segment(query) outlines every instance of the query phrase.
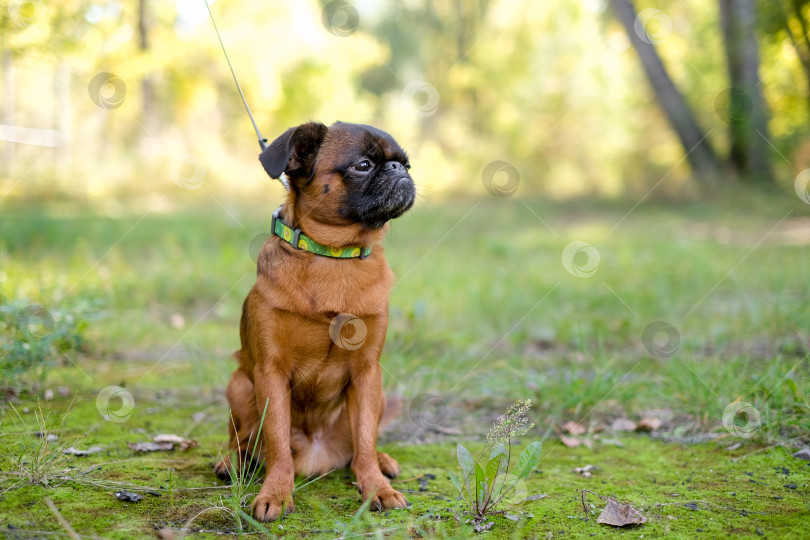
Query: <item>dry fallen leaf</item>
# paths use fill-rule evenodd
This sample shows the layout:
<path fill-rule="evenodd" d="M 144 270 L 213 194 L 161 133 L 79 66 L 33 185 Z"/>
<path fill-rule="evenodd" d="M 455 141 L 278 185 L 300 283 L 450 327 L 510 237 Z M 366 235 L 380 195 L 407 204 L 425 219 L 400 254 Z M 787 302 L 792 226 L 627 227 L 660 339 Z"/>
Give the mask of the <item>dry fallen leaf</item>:
<path fill-rule="evenodd" d="M 474 520 L 473 524 L 474 530 L 478 533 L 489 531 L 494 525 L 494 521 L 490 521 L 483 523 L 475 522 Z"/>
<path fill-rule="evenodd" d="M 437 425 L 431 425 L 428 429 L 435 432 L 448 435 L 460 435 L 463 433 L 459 429 Z"/>
<path fill-rule="evenodd" d="M 606 506 L 602 511 L 597 519 L 597 523 L 620 527 L 629 525 L 642 524 L 646 523 L 647 518 L 640 514 L 639 511 L 630 505 L 621 503 L 614 499 L 608 497 Z"/>
<path fill-rule="evenodd" d="M 174 434 L 161 434 L 154 437 L 151 442 L 146 442 L 128 443 L 129 448 L 136 451 L 141 452 L 170 451 L 176 449 L 185 451 L 198 445 L 196 439 L 186 439 Z"/>
<path fill-rule="evenodd" d="M 170 442 L 161 443 L 149 442 L 139 442 L 137 443 L 128 443 L 129 448 L 135 451 L 140 452 L 170 451 L 173 450 L 174 445 Z"/>
<path fill-rule="evenodd" d="M 649 432 L 656 431 L 660 428 L 662 423 L 660 419 L 655 417 L 643 417 L 639 422 L 636 429 L 639 431 L 644 431 Z"/>
<path fill-rule="evenodd" d="M 186 440 L 184 438 L 174 434 L 159 434 L 154 437 L 153 441 L 158 443 L 169 442 L 175 444 L 182 444 L 182 442 Z"/>
<path fill-rule="evenodd" d="M 806 447 L 792 454 L 792 457 L 803 460 L 808 461 L 810 461 L 810 448 Z"/>
<path fill-rule="evenodd" d="M 587 428 L 581 424 L 573 421 L 568 421 L 561 427 L 565 432 L 571 435 L 581 435 L 587 432 Z"/>
<path fill-rule="evenodd" d="M 178 329 L 183 329 L 186 323 L 185 319 L 180 313 L 175 313 L 170 316 L 170 323 L 174 328 Z"/>
<path fill-rule="evenodd" d="M 100 452 L 104 449 L 100 446 L 92 446 L 85 450 L 80 450 L 72 446 L 64 450 L 64 454 L 79 456 L 85 456 Z"/>
<path fill-rule="evenodd" d="M 609 438 L 603 438 L 605 439 L 601 439 L 601 443 L 607 445 L 607 444 L 615 446 L 619 448 L 624 448 L 624 447 L 623 443 L 618 439 L 614 438 L 607 439 Z"/>
<path fill-rule="evenodd" d="M 560 439 L 563 444 L 567 447 L 572 448 L 578 447 L 582 445 L 582 443 L 579 439 L 572 437 L 568 437 L 560 434 Z"/>
<path fill-rule="evenodd" d="M 169 527 L 165 527 L 158 530 L 157 533 L 158 537 L 164 540 L 173 540 L 177 538 L 177 536 L 173 529 Z"/>
<path fill-rule="evenodd" d="M 153 442 L 161 444 L 162 443 L 170 443 L 178 446 L 178 449 L 185 450 L 197 446 L 197 441 L 194 439 L 186 439 L 177 435 L 171 434 L 161 434 L 153 437 Z"/>
<path fill-rule="evenodd" d="M 626 418 L 619 418 L 614 420 L 611 426 L 613 431 L 626 431 L 631 432 L 636 430 L 636 423 Z"/>

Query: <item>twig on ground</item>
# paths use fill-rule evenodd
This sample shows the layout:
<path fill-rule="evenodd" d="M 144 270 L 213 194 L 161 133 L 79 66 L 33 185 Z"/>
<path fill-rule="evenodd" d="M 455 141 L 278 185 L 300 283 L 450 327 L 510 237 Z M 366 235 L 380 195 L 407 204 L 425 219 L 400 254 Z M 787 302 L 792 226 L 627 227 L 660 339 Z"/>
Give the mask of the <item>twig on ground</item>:
<path fill-rule="evenodd" d="M 580 490 L 581 496 L 581 500 L 586 519 L 587 521 L 589 518 L 589 510 L 587 506 L 586 497 L 585 492 L 587 491 L 583 489 L 584 490 Z"/>
<path fill-rule="evenodd" d="M 69 523 L 61 514 L 53 502 L 49 497 L 45 497 L 44 500 L 46 504 L 54 515 L 59 523 L 64 528 L 68 535 L 75 540 L 80 540 L 79 535 L 73 529 Z"/>
<path fill-rule="evenodd" d="M 190 527 L 197 518 L 203 514 L 208 512 L 212 510 L 220 510 L 224 511 L 229 514 L 235 519 L 237 519 L 237 516 L 235 512 L 229 508 L 224 506 L 212 506 L 201 511 L 189 519 L 184 525 L 182 529 L 184 532 L 188 532 Z"/>
<path fill-rule="evenodd" d="M 409 482 L 424 477 L 424 474 L 418 474 L 420 475 L 411 478 L 405 479 L 395 479 L 394 482 Z"/>

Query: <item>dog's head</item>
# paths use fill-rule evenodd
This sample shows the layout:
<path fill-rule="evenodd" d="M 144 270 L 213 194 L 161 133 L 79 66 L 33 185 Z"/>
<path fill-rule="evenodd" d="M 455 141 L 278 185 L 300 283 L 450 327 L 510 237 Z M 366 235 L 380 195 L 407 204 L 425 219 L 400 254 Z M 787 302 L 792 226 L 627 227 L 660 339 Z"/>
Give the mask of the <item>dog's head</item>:
<path fill-rule="evenodd" d="M 410 166 L 406 153 L 388 133 L 371 126 L 338 122 L 330 127 L 317 123 L 310 122 L 288 130 L 269 145 L 260 155 L 260 161 L 271 178 L 278 178 L 283 172 L 288 177 L 297 214 L 304 214 L 325 225 L 336 226 L 359 223 L 363 228 L 371 230 L 382 228 L 389 220 L 399 217 L 414 205 L 415 187 L 408 170 Z"/>

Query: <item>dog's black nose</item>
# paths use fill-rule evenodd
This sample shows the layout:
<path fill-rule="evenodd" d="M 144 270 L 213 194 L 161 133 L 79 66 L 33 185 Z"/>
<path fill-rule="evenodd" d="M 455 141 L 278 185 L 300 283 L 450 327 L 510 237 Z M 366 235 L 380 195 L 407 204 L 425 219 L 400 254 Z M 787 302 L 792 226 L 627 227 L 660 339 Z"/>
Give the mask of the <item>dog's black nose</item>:
<path fill-rule="evenodd" d="M 383 168 L 383 171 L 396 171 L 405 172 L 406 170 L 404 166 L 400 162 L 396 161 L 390 161 L 386 162 Z"/>

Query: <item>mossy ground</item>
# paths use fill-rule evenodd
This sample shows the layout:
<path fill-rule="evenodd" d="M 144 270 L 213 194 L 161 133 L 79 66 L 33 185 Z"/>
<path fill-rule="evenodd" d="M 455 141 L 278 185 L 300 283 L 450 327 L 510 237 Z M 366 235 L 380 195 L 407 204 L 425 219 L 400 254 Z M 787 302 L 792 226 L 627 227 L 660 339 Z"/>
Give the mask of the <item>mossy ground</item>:
<path fill-rule="evenodd" d="M 555 440 L 546 441 L 540 467 L 525 481 L 528 492 L 548 495 L 522 509 L 529 514 L 516 523 L 498 515 L 488 536 L 496 538 L 613 535 L 640 537 L 750 536 L 795 537 L 810 518 L 810 463 L 793 458 L 783 450 L 747 444 L 730 451 L 726 445 L 707 443 L 688 445 L 655 440 L 642 434 L 619 437 L 623 447 L 600 443 L 591 448 L 567 448 Z M 0 462 L 4 489 L 0 503 L 0 531 L 15 537 L 37 536 L 43 532 L 65 532 L 43 500 L 48 496 L 79 535 L 118 538 L 152 536 L 165 527 L 199 538 L 258 531 L 223 508 L 231 508 L 232 488 L 215 478 L 211 469 L 224 445 L 227 412 L 217 399 L 200 399 L 191 407 L 191 395 L 137 396 L 142 413 L 120 423 L 102 420 L 90 395 L 55 399 L 38 405 L 50 412 L 49 423 L 59 422 L 70 407 L 54 447 L 103 445 L 103 452 L 87 457 L 67 457 L 51 469 L 49 485 L 28 485 L 24 476 L 14 476 L 15 467 L 6 454 Z M 393 485 L 405 494 L 411 506 L 407 510 L 357 515 L 361 502 L 350 470 L 337 470 L 296 492 L 296 512 L 265 528 L 278 537 L 336 537 L 380 530 L 387 536 L 470 536 L 473 530 L 456 520 L 456 493 L 447 474 L 458 469 L 455 438 L 421 446 L 385 438 L 380 447 L 394 456 L 404 469 Z M 631 503 L 650 519 L 645 525 L 619 529 L 595 523 L 595 512 L 586 520 L 581 494 L 583 489 Z M 198 439 L 199 447 L 184 451 L 135 454 L 125 443 L 147 440 L 156 433 L 175 433 Z M 15 444 L 41 445 L 35 434 L 37 401 L 25 400 L 16 405 L 23 419 L 7 425 L 4 439 L 19 427 Z M 120 502 L 113 494 L 122 488 L 144 495 L 138 503 Z M 575 473 L 574 467 L 597 466 L 591 478 Z M 587 501 L 600 510 L 604 503 L 589 493 Z M 481 442 L 463 440 L 475 453 Z M 244 509 L 249 512 L 249 497 L 244 499 Z"/>
<path fill-rule="evenodd" d="M 528 491 L 548 494 L 525 509 L 534 515 L 515 522 L 497 516 L 489 537 L 623 536 L 720 537 L 725 535 L 799 537 L 810 518 L 807 463 L 790 457 L 783 447 L 795 449 L 810 442 L 810 283 L 807 279 L 810 207 L 795 197 L 741 196 L 731 202 L 684 205 L 566 204 L 514 199 L 462 199 L 419 207 L 392 225 L 385 253 L 399 281 L 391 294 L 389 332 L 382 359 L 386 394 L 403 396 L 401 420 L 381 436 L 381 443 L 404 467 L 395 483 L 412 505 L 407 511 L 356 515 L 361 503 L 349 471 L 336 471 L 298 491 L 295 513 L 266 527 L 274 535 L 338 537 L 374 531 L 387 536 L 468 537 L 472 529 L 454 519 L 455 495 L 447 474 L 456 468 L 455 443 L 479 446 L 495 415 L 516 399 L 533 398 L 532 420 L 537 426 L 527 437 L 543 439 L 545 447 L 539 470 L 527 480 Z M 0 403 L 0 532 L 16 538 L 66 534 L 44 499 L 50 498 L 70 525 L 82 535 L 125 538 L 151 536 L 164 526 L 179 531 L 190 520 L 189 535 L 214 537 L 251 530 L 247 522 L 231 515 L 234 489 L 215 479 L 210 469 L 225 446 L 229 413 L 223 392 L 232 368 L 242 302 L 256 275 L 251 246 L 266 233 L 272 206 L 220 197 L 214 206 L 200 189 L 197 202 L 162 214 L 132 202 L 107 210 L 71 203 L 57 208 L 5 205 L 0 223 L 0 300 L 36 303 L 56 313 L 101 305 L 85 329 L 86 351 L 44 366 L 45 380 L 0 373 L 0 386 L 26 390 L 19 396 Z M 640 435 L 609 434 L 625 447 L 599 443 L 592 449 L 561 447 L 553 432 L 567 420 L 603 427 L 619 416 L 637 420 L 653 411 L 661 413 L 668 441 L 705 441 L 687 446 Z M 100 454 L 53 461 L 48 486 L 30 484 L 15 463 L 21 453 L 33 456 L 44 444 L 35 416 L 40 406 L 59 439 L 48 443 L 47 462 L 66 446 L 105 448 Z M 632 503 L 650 519 L 641 528 L 613 529 L 584 518 L 580 488 Z M 591 242 L 601 256 L 598 272 L 587 279 L 573 275 L 561 264 L 561 254 L 574 240 Z M 134 398 L 134 413 L 121 422 L 106 421 L 96 407 L 97 397 L 110 385 L 124 386 Z M 200 445 L 190 451 L 137 455 L 126 444 L 146 440 L 162 432 L 196 438 Z M 722 421 L 728 406 L 747 402 L 757 418 L 751 440 L 737 436 Z M 674 337 L 662 355 L 645 333 L 656 321 L 667 321 Z M 141 503 L 123 503 L 112 495 L 122 487 L 145 494 Z M 589 479 L 571 471 L 587 463 L 599 467 Z M 3 321 L 15 336 L 17 321 Z"/>

